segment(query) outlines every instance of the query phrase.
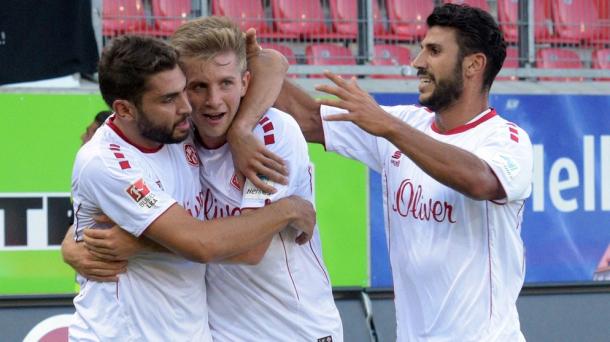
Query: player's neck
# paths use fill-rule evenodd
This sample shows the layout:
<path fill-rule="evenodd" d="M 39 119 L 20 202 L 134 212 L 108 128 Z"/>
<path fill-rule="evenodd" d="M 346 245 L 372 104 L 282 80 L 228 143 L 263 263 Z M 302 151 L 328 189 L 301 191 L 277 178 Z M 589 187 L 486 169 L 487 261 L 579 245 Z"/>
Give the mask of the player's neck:
<path fill-rule="evenodd" d="M 465 89 L 461 97 L 457 99 L 454 103 L 447 108 L 439 111 L 436 113 L 435 122 L 437 127 L 443 132 L 445 132 L 461 126 L 467 123 L 484 111 L 489 108 L 488 93 L 486 92 L 482 94 L 478 92 L 475 94 L 470 93 Z"/>
<path fill-rule="evenodd" d="M 226 135 L 226 134 L 222 136 L 218 137 L 206 137 L 201 134 L 199 134 L 199 140 L 205 149 L 212 150 L 217 149 L 223 146 L 227 142 Z"/>

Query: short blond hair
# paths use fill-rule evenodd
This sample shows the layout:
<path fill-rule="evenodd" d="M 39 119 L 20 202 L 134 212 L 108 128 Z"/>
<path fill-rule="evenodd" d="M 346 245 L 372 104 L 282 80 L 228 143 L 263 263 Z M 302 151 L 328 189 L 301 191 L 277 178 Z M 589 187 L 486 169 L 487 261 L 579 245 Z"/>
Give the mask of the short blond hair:
<path fill-rule="evenodd" d="M 222 53 L 229 52 L 234 52 L 237 58 L 238 64 L 242 73 L 246 71 L 246 47 L 245 36 L 237 25 L 230 19 L 226 17 L 214 16 L 208 16 L 195 19 L 187 22 L 180 26 L 172 36 L 170 40 L 172 45 L 179 51 L 181 57 L 194 57 L 209 60 Z"/>

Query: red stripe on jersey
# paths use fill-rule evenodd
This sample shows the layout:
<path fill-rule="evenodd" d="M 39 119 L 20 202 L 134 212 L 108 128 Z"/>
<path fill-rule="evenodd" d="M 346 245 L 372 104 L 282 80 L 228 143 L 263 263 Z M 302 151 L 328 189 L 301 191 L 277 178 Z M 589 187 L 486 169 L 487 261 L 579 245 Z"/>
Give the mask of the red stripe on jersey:
<path fill-rule="evenodd" d="M 269 121 L 269 118 L 265 116 L 265 117 L 262 118 L 259 122 L 260 125 L 262 125 L 266 122 Z"/>
<path fill-rule="evenodd" d="M 109 147 L 110 145 L 109 149 L 111 150 L 118 151 L 120 150 L 120 146 L 115 144 L 110 144 Z"/>
<path fill-rule="evenodd" d="M 265 135 L 264 137 L 264 141 L 265 145 L 270 145 L 275 143 L 274 135 L 272 134 L 268 135 Z"/>
<path fill-rule="evenodd" d="M 450 135 L 464 132 L 475 127 L 497 115 L 495 109 L 491 108 L 490 112 L 477 119 L 478 120 L 463 125 L 449 130 L 445 132 L 440 131 L 440 130 L 436 124 L 433 120 L 431 127 L 434 132 L 445 135 Z"/>
<path fill-rule="evenodd" d="M 511 139 L 512 140 L 518 143 L 519 141 L 519 140 L 518 136 L 512 134 L 510 135 Z"/>
<path fill-rule="evenodd" d="M 119 164 L 122 170 L 127 169 L 131 168 L 131 167 L 128 161 L 124 160 L 125 161 L 120 161 Z"/>
<path fill-rule="evenodd" d="M 264 132 L 266 133 L 274 129 L 272 121 L 267 123 L 262 126 Z"/>
<path fill-rule="evenodd" d="M 118 153 L 114 153 L 114 155 L 117 159 L 121 159 L 125 158 L 124 154 L 120 153 L 116 152 Z"/>
<path fill-rule="evenodd" d="M 518 135 L 518 130 L 516 128 L 510 127 L 509 128 L 510 133 L 517 135 Z"/>

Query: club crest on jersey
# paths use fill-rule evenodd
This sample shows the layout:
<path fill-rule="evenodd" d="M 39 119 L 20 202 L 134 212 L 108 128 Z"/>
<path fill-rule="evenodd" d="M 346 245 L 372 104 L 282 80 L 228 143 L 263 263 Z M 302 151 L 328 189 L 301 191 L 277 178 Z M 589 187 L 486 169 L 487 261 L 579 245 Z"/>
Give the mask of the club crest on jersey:
<path fill-rule="evenodd" d="M 241 191 L 241 186 L 238 179 L 236 174 L 234 173 L 232 177 L 231 178 L 230 182 L 231 186 L 233 186 L 236 190 Z"/>
<path fill-rule="evenodd" d="M 196 150 L 194 146 L 190 144 L 185 144 L 184 146 L 185 156 L 188 163 L 193 166 L 198 166 L 200 165 L 200 161 Z"/>
<path fill-rule="evenodd" d="M 400 165 L 400 161 L 402 154 L 398 149 L 392 156 L 390 161 L 391 161 L 392 164 L 397 167 Z"/>
<path fill-rule="evenodd" d="M 156 204 L 157 200 L 153 193 L 150 192 L 150 190 L 142 178 L 140 178 L 129 186 L 126 190 L 127 194 L 142 208 L 152 208 Z"/>

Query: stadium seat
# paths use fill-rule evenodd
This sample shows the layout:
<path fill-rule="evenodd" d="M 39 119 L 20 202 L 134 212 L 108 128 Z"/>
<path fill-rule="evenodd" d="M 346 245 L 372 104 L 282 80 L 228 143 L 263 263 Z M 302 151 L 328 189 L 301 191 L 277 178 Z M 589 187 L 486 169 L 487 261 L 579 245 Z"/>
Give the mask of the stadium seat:
<path fill-rule="evenodd" d="M 306 46 L 305 51 L 306 63 L 310 65 L 356 65 L 355 59 L 351 51 L 347 47 L 326 43 L 321 43 L 319 44 L 311 44 Z M 352 77 L 352 75 L 342 75 L 343 77 L 348 78 Z M 323 77 L 318 75 L 317 75 L 309 77 Z"/>
<path fill-rule="evenodd" d="M 226 16 L 234 20 L 244 32 L 251 27 L 256 29 L 258 38 L 277 38 L 294 39 L 299 38 L 299 35 L 294 33 L 291 34 L 275 32 L 271 26 L 267 25 L 264 11 L 262 3 L 260 0 L 254 0 L 246 2 L 242 2 L 234 0 L 213 0 L 212 5 L 212 13 L 215 15 Z"/>
<path fill-rule="evenodd" d="M 510 69 L 519 68 L 519 56 L 518 49 L 515 47 L 508 47 L 506 51 L 506 58 L 503 64 L 502 68 L 508 68 Z M 517 80 L 519 79 L 515 76 L 499 76 L 495 79 L 500 80 L 507 80 L 512 81 Z"/>
<path fill-rule="evenodd" d="M 610 3 L 606 0 L 595 0 L 598 12 L 600 19 L 605 20 L 610 20 Z"/>
<path fill-rule="evenodd" d="M 581 69 L 583 66 L 580 57 L 576 51 L 562 48 L 541 48 L 536 53 L 536 63 L 538 68 L 547 69 Z M 540 80 L 547 81 L 582 81 L 583 77 L 541 77 Z"/>
<path fill-rule="evenodd" d="M 393 40 L 408 41 L 416 41 L 421 39 L 425 34 L 427 30 L 426 19 L 433 10 L 434 4 L 434 0 L 386 0 L 386 10 L 388 15 L 389 27 L 390 32 L 384 35 L 382 34 L 376 35 L 376 38 Z"/>
<path fill-rule="evenodd" d="M 297 64 L 297 59 L 295 54 L 293 50 L 288 46 L 282 44 L 276 43 L 269 43 L 264 42 L 260 43 L 261 47 L 266 48 L 273 49 L 283 54 L 291 65 L 293 64 Z"/>
<path fill-rule="evenodd" d="M 334 30 L 337 34 L 342 35 L 349 39 L 356 39 L 358 32 L 358 9 L 357 2 L 353 0 L 329 0 L 329 10 Z M 385 33 L 377 0 L 372 0 L 373 6 L 374 34 L 383 34 Z"/>
<path fill-rule="evenodd" d="M 102 31 L 104 36 L 113 36 L 126 33 L 136 33 L 142 30 L 146 27 L 146 19 L 143 5 L 141 0 L 104 0 L 102 3 Z"/>
<path fill-rule="evenodd" d="M 374 58 L 371 60 L 370 65 L 379 66 L 399 66 L 410 65 L 411 61 L 410 50 L 406 47 L 393 44 L 382 44 L 374 46 Z M 374 74 L 376 75 L 371 75 L 372 78 L 407 78 L 403 76 Z M 409 77 L 413 79 L 413 76 Z"/>
<path fill-rule="evenodd" d="M 577 43 L 583 40 L 593 40 L 600 39 L 602 32 L 600 24 L 600 18 L 594 0 L 580 0 L 576 1 L 556 0 L 550 0 L 552 5 L 552 9 L 554 24 L 554 29 L 561 43 Z"/>
<path fill-rule="evenodd" d="M 518 40 L 518 0 L 498 0 L 497 4 L 498 20 L 504 33 L 506 40 L 510 43 L 516 43 Z M 534 33 L 535 41 L 540 43 L 547 42 L 552 42 L 553 30 L 553 21 L 551 15 L 551 11 L 550 2 L 547 0 L 534 0 L 534 15 L 535 31 Z"/>
<path fill-rule="evenodd" d="M 299 36 L 303 38 L 328 39 L 337 39 L 344 38 L 346 35 L 337 34 L 332 32 L 330 26 L 326 25 L 324 14 L 320 0 L 305 1 L 299 0 L 270 0 L 273 14 L 275 29 L 277 33 Z"/>
<path fill-rule="evenodd" d="M 182 24 L 190 18 L 191 10 L 191 0 L 152 0 L 152 11 L 155 22 L 155 29 L 154 34 L 161 36 L 170 36 Z"/>
<path fill-rule="evenodd" d="M 610 45 L 610 2 L 607 0 L 595 0 L 596 6 L 598 13 L 599 19 L 598 24 L 601 31 L 599 39 L 591 39 L 589 43 L 596 44 Z"/>
<path fill-rule="evenodd" d="M 594 69 L 599 69 L 610 70 L 610 49 L 598 49 L 593 51 L 592 56 L 592 65 Z M 598 78 L 595 80 L 610 81 L 610 78 Z"/>
<path fill-rule="evenodd" d="M 489 6 L 486 0 L 444 0 L 444 3 L 465 4 L 473 7 L 477 7 L 489 12 Z"/>

